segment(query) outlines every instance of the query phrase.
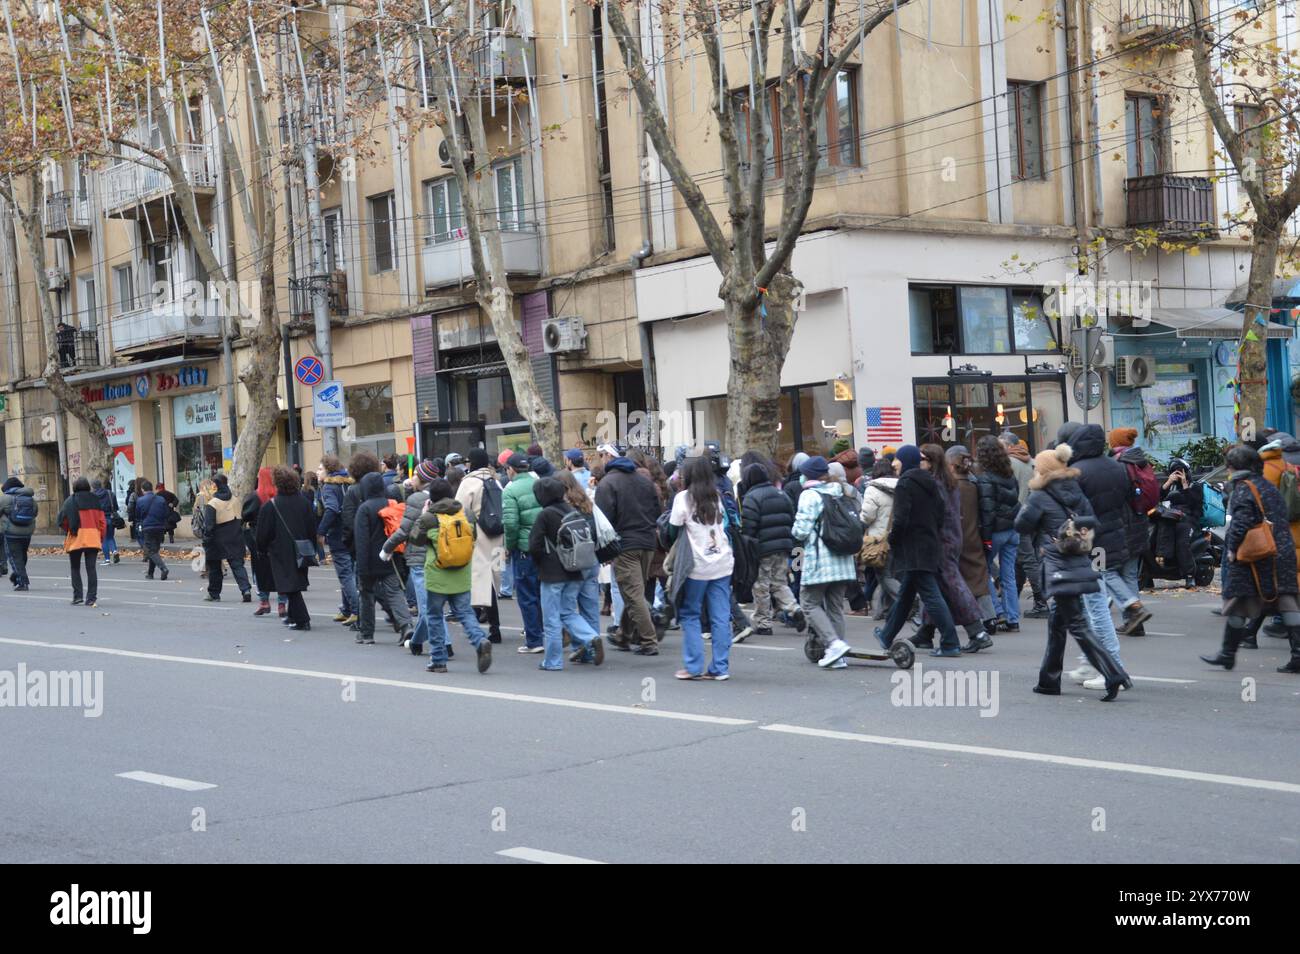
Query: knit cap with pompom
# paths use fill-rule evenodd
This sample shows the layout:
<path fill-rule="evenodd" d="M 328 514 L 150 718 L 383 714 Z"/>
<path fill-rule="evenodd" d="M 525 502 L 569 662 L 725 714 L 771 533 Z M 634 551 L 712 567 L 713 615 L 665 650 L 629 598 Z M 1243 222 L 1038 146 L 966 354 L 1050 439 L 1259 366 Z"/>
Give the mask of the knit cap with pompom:
<path fill-rule="evenodd" d="M 1073 455 L 1072 448 L 1067 444 L 1060 444 L 1054 449 L 1041 451 L 1034 459 L 1035 472 L 1039 475 L 1049 475 L 1067 469 L 1069 462 Z"/>

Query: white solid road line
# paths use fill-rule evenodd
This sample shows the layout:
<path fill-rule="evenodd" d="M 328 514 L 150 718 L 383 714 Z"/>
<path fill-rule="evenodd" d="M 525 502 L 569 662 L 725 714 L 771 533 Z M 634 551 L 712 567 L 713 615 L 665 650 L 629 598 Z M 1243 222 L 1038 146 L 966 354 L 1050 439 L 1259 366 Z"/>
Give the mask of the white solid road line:
<path fill-rule="evenodd" d="M 605 862 L 563 854 L 525 847 L 517 847 L 496 852 L 497 855 L 542 864 L 606 864 Z"/>
<path fill-rule="evenodd" d="M 197 791 L 216 788 L 215 784 L 202 782 L 137 770 L 123 773 L 118 773 L 116 777 L 188 791 Z"/>
<path fill-rule="evenodd" d="M 552 697 L 415 682 L 375 677 L 254 664 L 250 663 L 134 651 L 89 645 L 0 638 L 0 644 L 5 644 L 96 653 L 121 657 L 322 679 L 337 682 L 348 681 L 352 683 L 410 689 L 438 693 L 547 705 L 568 708 L 643 716 L 730 726 L 754 725 L 754 720 L 599 703 Z"/>
<path fill-rule="evenodd" d="M 1146 630 L 1146 635 L 1162 636 L 1169 637 L 1185 637 L 1186 633 L 1165 632 Z"/>
<path fill-rule="evenodd" d="M 105 606 L 105 599 L 97 599 L 97 608 L 106 608 L 117 604 L 153 607 L 159 607 L 212 610 L 224 610 L 228 607 L 216 606 L 202 603 L 194 604 L 183 604 L 122 600 L 115 598 L 110 598 Z M 69 599 L 63 596 L 57 597 L 33 595 L 29 593 L 23 593 L 22 600 L 42 600 L 69 603 Z"/>
<path fill-rule="evenodd" d="M 781 724 L 759 725 L 762 730 L 806 736 L 916 749 L 994 757 L 1153 776 L 1299 794 L 1300 784 L 1136 764 L 963 744 L 878 736 Z"/>
<path fill-rule="evenodd" d="M 1177 684 L 1194 684 L 1198 680 L 1164 677 L 1153 677 L 1132 675 L 1131 678 L 1136 681 L 1154 682 L 1158 683 Z"/>

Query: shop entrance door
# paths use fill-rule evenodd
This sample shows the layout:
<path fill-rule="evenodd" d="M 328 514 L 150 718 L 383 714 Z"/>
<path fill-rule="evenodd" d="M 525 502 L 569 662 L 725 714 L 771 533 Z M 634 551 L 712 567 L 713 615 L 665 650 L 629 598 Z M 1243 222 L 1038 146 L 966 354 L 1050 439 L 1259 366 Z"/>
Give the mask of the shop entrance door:
<path fill-rule="evenodd" d="M 1009 429 L 1028 445 L 1031 455 L 1046 447 L 1066 418 L 1066 383 L 1063 375 L 1031 375 L 1027 376 L 959 376 L 939 378 L 913 379 L 913 396 L 917 443 L 934 443 L 946 447 L 962 444 L 974 454 L 979 438 L 989 434 L 995 435 Z"/>

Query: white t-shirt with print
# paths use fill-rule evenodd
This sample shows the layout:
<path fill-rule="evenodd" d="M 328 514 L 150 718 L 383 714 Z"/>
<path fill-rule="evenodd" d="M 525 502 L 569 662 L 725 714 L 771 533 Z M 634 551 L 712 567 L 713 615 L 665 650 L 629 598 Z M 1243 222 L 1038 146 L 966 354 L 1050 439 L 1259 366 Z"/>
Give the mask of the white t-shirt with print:
<path fill-rule="evenodd" d="M 722 501 L 718 500 L 719 512 L 719 521 L 711 525 L 698 523 L 694 518 L 693 507 L 688 491 L 680 491 L 675 496 L 670 516 L 670 524 L 685 528 L 694 558 L 694 565 L 689 575 L 690 579 L 713 580 L 730 576 L 734 566 L 734 557 L 723 520 Z"/>

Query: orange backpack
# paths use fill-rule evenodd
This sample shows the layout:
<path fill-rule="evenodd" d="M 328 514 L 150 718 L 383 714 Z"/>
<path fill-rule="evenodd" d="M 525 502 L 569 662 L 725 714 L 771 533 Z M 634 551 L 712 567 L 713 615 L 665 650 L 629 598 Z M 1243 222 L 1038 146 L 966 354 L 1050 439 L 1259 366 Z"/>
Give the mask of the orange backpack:
<path fill-rule="evenodd" d="M 383 521 L 386 536 L 391 537 L 399 528 L 405 512 L 405 505 L 402 501 L 390 500 L 388 504 L 380 510 L 379 514 Z M 405 552 L 406 543 L 404 542 L 393 549 L 396 554 Z"/>

